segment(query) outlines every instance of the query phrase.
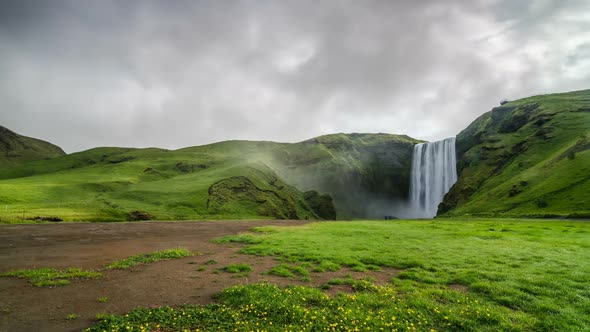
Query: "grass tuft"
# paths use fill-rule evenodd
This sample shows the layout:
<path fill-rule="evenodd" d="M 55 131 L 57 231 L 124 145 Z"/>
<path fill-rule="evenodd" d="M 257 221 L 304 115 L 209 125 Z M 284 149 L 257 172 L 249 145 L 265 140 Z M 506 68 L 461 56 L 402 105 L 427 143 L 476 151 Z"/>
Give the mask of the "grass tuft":
<path fill-rule="evenodd" d="M 81 268 L 68 268 L 63 270 L 59 270 L 51 268 L 42 268 L 40 269 L 26 269 L 11 271 L 0 275 L 0 277 L 14 277 L 28 279 L 31 284 L 37 287 L 66 286 L 70 284 L 70 279 L 87 278 L 97 278 L 102 276 L 102 274 L 98 272 L 81 270 Z"/>
<path fill-rule="evenodd" d="M 273 267 L 267 274 L 283 277 L 290 278 L 294 278 L 298 276 L 304 278 L 308 278 L 310 274 L 308 270 L 304 266 L 300 266 L 285 264 L 280 264 Z"/>
<path fill-rule="evenodd" d="M 328 281 L 327 285 L 348 285 L 352 287 L 355 291 L 360 292 L 364 291 L 375 292 L 379 290 L 379 287 L 373 285 L 374 279 L 368 278 L 355 279 L 349 276 L 345 278 L 338 278 Z M 330 287 L 322 287 L 328 289 Z"/>
<path fill-rule="evenodd" d="M 193 253 L 185 249 L 181 248 L 177 248 L 175 249 L 169 249 L 161 251 L 154 252 L 147 254 L 134 255 L 122 260 L 114 262 L 106 266 L 106 268 L 111 269 L 124 269 L 141 264 L 147 264 L 163 260 L 177 259 L 186 257 L 193 256 Z"/>
<path fill-rule="evenodd" d="M 321 272 L 332 271 L 336 271 L 340 270 L 341 266 L 328 260 L 324 260 L 320 262 L 320 264 L 313 269 L 313 272 Z"/>
<path fill-rule="evenodd" d="M 249 265 L 244 263 L 241 263 L 237 264 L 231 264 L 221 269 L 224 271 L 228 273 L 236 273 L 251 272 L 253 268 Z"/>
<path fill-rule="evenodd" d="M 230 235 L 219 238 L 218 238 L 211 240 L 215 243 L 238 243 L 253 244 L 260 243 L 262 240 L 260 236 L 249 234 L 241 234 L 237 235 Z"/>
<path fill-rule="evenodd" d="M 78 315 L 76 314 L 71 313 L 73 314 L 69 314 L 64 318 L 67 320 L 74 320 L 78 319 Z"/>

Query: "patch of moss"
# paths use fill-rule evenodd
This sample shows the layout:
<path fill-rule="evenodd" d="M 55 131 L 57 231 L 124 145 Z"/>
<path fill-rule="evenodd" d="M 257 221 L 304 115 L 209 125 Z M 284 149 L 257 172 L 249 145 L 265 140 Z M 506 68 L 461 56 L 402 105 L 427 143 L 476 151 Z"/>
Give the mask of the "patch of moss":
<path fill-rule="evenodd" d="M 336 212 L 333 201 L 332 197 L 326 194 L 320 194 L 316 191 L 308 191 L 303 193 L 303 197 L 308 206 L 317 214 L 320 218 L 328 220 L 336 220 Z"/>
<path fill-rule="evenodd" d="M 209 187 L 209 198 L 207 202 L 207 208 L 212 211 L 217 212 L 230 208 L 233 210 L 255 210 L 260 215 L 266 216 L 278 219 L 298 219 L 296 207 L 294 203 L 282 197 L 274 191 L 258 188 L 248 177 L 242 176 L 237 176 L 224 179 L 215 183 Z"/>

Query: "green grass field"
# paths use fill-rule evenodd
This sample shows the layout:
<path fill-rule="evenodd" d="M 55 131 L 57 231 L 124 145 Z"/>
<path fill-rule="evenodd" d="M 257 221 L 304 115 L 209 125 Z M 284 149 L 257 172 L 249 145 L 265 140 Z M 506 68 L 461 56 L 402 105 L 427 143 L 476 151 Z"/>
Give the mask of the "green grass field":
<path fill-rule="evenodd" d="M 105 315 L 89 331 L 159 330 L 182 331 L 186 329 L 212 331 L 218 330 L 319 331 L 372 331 L 376 330 L 423 331 L 587 331 L 590 327 L 590 223 L 552 220 L 500 219 L 441 219 L 437 220 L 409 221 L 404 220 L 388 221 L 324 222 L 295 227 L 265 227 L 257 230 L 259 235 L 241 235 L 225 237 L 220 242 L 239 241 L 246 243 L 243 252 L 248 254 L 277 256 L 288 265 L 305 263 L 312 268 L 346 266 L 360 270 L 375 266 L 401 269 L 388 285 L 373 285 L 371 280 L 334 279 L 334 284 L 349 283 L 356 285 L 356 293 L 328 297 L 320 289 L 305 287 L 278 288 L 271 285 L 261 284 L 231 287 L 222 294 L 217 305 L 138 309 L 125 316 Z"/>

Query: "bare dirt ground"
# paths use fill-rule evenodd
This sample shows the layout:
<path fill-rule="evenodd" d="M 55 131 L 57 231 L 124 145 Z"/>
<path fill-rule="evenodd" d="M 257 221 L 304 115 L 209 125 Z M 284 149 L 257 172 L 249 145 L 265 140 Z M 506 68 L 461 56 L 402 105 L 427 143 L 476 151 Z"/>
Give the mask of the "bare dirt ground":
<path fill-rule="evenodd" d="M 278 264 L 275 258 L 250 256 L 237 253 L 241 247 L 236 245 L 214 244 L 210 240 L 216 237 L 248 231 L 253 227 L 269 225 L 295 226 L 305 224 L 305 221 L 216 221 L 212 222 L 147 222 L 125 223 L 83 223 L 24 225 L 0 225 L 0 273 L 15 269 L 50 267 L 57 268 L 76 267 L 99 270 L 103 273 L 103 278 L 84 280 L 73 280 L 71 285 L 49 288 L 32 287 L 25 279 L 0 278 L 0 332 L 15 331 L 79 331 L 91 325 L 97 313 L 125 313 L 136 307 L 190 304 L 206 304 L 214 301 L 212 297 L 228 286 L 266 281 L 280 285 L 296 284 L 318 286 L 331 279 L 349 274 L 355 277 L 372 275 L 381 283 L 389 281 L 398 271 L 392 270 L 359 273 L 344 269 L 336 272 L 312 273 L 310 282 L 306 282 L 262 274 Z M 126 270 L 103 270 L 104 265 L 133 255 L 172 248 L 181 247 L 200 253 L 196 256 L 133 267 Z M 254 270 L 246 277 L 237 277 L 233 274 L 214 271 L 233 263 L 248 263 Z M 340 286 L 329 291 L 348 291 L 347 286 Z M 65 320 L 71 313 L 79 317 L 73 320 Z M 107 302 L 99 302 L 100 297 L 109 297 Z M 215 260 L 215 264 L 204 264 Z"/>

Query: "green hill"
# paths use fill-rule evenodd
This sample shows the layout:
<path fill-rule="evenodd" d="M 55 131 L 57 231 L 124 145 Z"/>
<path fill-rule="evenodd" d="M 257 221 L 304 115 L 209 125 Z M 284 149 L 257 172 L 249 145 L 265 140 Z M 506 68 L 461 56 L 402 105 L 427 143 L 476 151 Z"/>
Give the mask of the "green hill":
<path fill-rule="evenodd" d="M 335 134 L 318 137 L 296 144 L 273 150 L 268 161 L 286 181 L 303 190 L 317 190 L 328 193 L 333 197 L 340 217 L 347 218 L 381 218 L 385 215 L 393 215 L 397 204 L 404 204 L 408 196 L 413 147 L 419 141 L 404 135 L 376 134 Z"/>
<path fill-rule="evenodd" d="M 14 167 L 0 168 L 0 219 L 11 220 L 54 217 L 65 220 L 200 219 L 227 219 L 266 218 L 289 219 L 319 218 L 328 219 L 352 215 L 350 211 L 362 213 L 365 201 L 352 202 L 347 196 L 360 198 L 360 189 L 378 197 L 404 197 L 407 193 L 407 180 L 398 174 L 408 173 L 414 140 L 407 137 L 381 134 L 339 134 L 294 144 L 267 142 L 229 141 L 172 151 L 160 149 L 99 148 L 47 160 L 30 162 Z M 328 180 L 314 185 L 321 177 Z M 385 185 L 379 179 L 390 181 Z"/>
<path fill-rule="evenodd" d="M 20 135 L 4 127 L 0 126 L 0 168 L 16 165 L 29 161 L 52 158 L 65 155 L 65 152 L 59 147 L 47 142 L 41 140 Z"/>
<path fill-rule="evenodd" d="M 196 151 L 184 150 L 174 151 L 151 149 L 98 148 L 54 159 L 27 163 L 17 168 L 9 168 L 0 171 L 0 211 L 2 219 L 22 218 L 19 214 L 24 214 L 25 219 L 55 217 L 66 220 L 105 220 L 164 219 L 183 219 L 308 218 L 318 218 L 305 202 L 302 193 L 278 179 L 272 170 L 260 163 L 246 161 L 223 154 L 223 145 L 219 145 L 219 150 L 207 146 Z M 228 145 L 251 145 L 256 143 L 238 142 L 228 142 Z"/>
<path fill-rule="evenodd" d="M 590 90 L 537 96 L 510 102 L 482 115 L 457 136 L 457 147 L 459 180 L 446 196 L 444 201 L 439 207 L 439 214 L 448 216 L 459 215 L 552 216 L 590 216 Z"/>

